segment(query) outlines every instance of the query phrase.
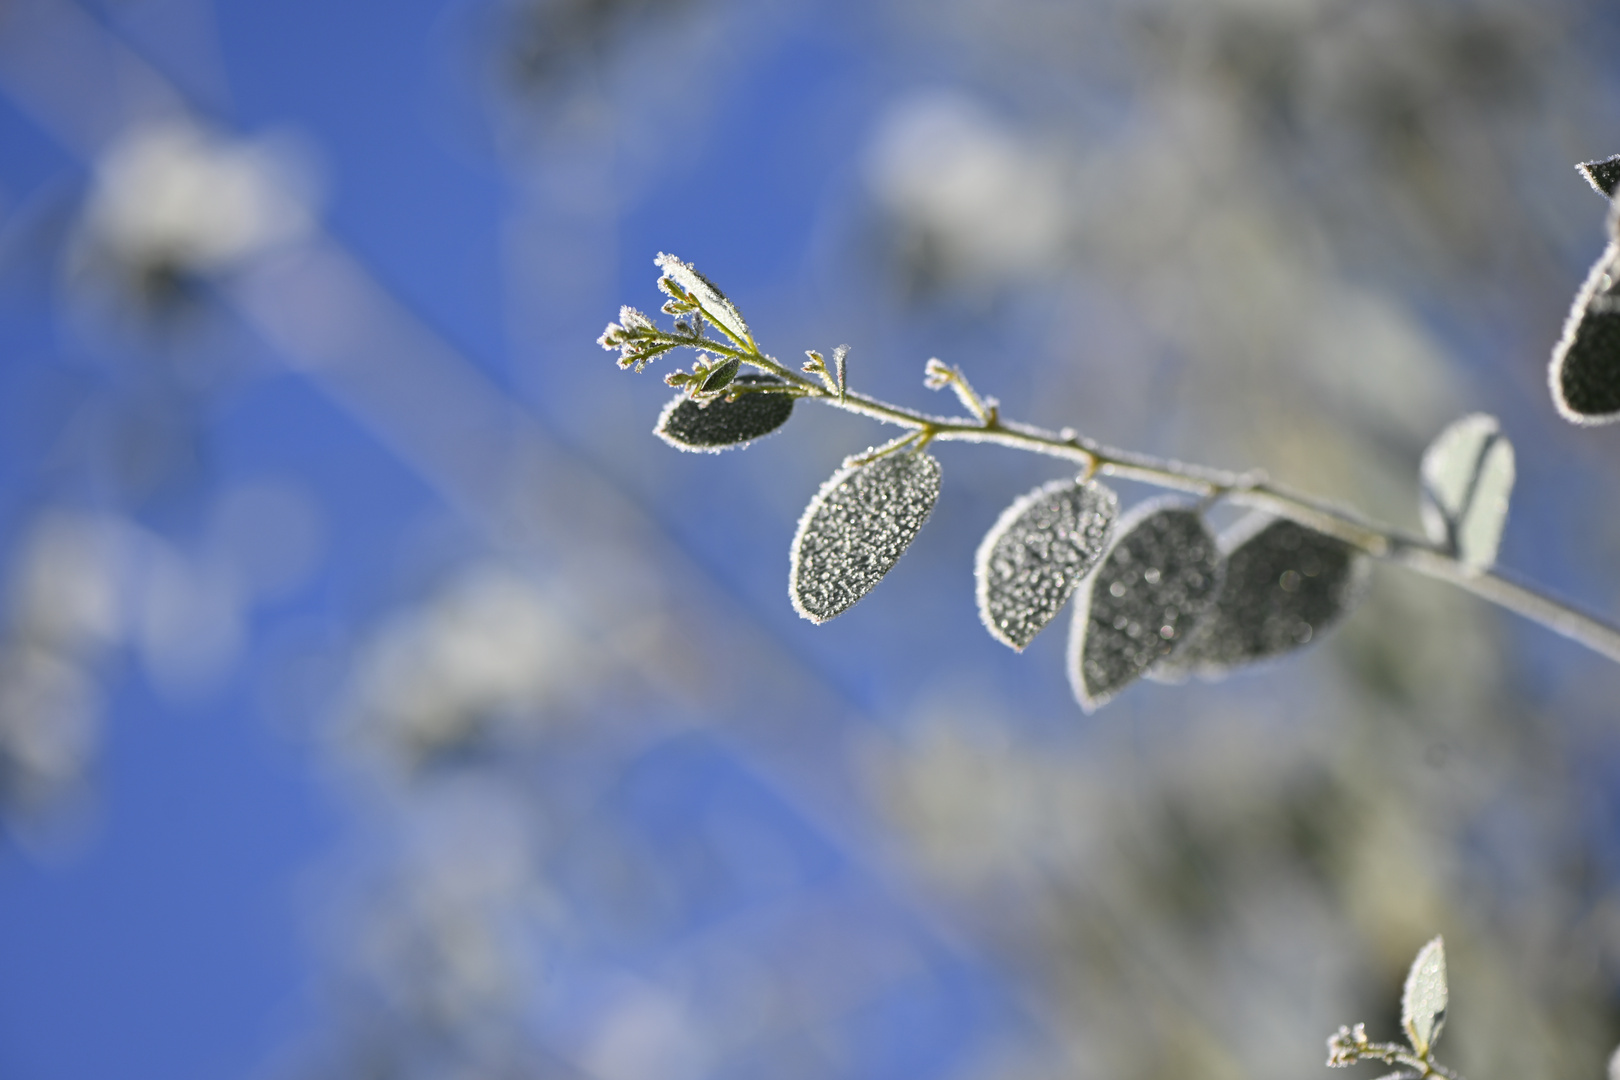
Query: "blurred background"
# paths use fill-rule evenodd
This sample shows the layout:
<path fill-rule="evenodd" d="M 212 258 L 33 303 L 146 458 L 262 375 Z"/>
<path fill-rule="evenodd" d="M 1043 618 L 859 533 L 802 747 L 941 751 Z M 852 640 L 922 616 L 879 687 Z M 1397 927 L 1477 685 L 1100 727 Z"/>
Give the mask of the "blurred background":
<path fill-rule="evenodd" d="M 1321 646 L 1219 684 L 1139 685 L 1089 718 L 1069 698 L 1058 627 L 1017 656 L 985 635 L 973 611 L 972 552 L 1004 505 L 1064 469 L 1002 448 L 943 445 L 944 497 L 909 555 L 868 600 L 823 628 L 797 619 L 786 598 L 787 545 L 803 505 L 845 456 L 887 436 L 865 420 L 805 406 L 787 430 L 740 453 L 682 456 L 650 436 L 672 360 L 634 378 L 593 343 L 623 302 L 656 309 L 654 254 L 674 251 L 724 286 L 777 357 L 849 343 L 853 385 L 925 409 L 924 359 L 958 364 L 1013 417 L 1142 450 L 1270 476 L 1415 529 L 1417 459 L 1438 429 L 1468 411 L 1495 412 L 1518 448 L 1519 484 L 1501 563 L 1594 611 L 1620 614 L 1620 430 L 1575 430 L 1554 418 L 1544 368 L 1573 292 L 1603 245 L 1604 206 L 1570 166 L 1620 151 L 1620 11 L 1598 0 L 664 0 L 4 0 L 0 30 L 0 1077 L 300 1080 L 855 1078 L 1281 1080 L 1320 1075 L 1328 1033 L 1358 1019 L 1392 1038 L 1402 975 L 1421 942 L 1445 934 L 1454 987 L 1443 1057 L 1470 1077 L 1598 1080 L 1620 1026 L 1620 669 L 1465 596 L 1385 568 L 1362 609 Z"/>

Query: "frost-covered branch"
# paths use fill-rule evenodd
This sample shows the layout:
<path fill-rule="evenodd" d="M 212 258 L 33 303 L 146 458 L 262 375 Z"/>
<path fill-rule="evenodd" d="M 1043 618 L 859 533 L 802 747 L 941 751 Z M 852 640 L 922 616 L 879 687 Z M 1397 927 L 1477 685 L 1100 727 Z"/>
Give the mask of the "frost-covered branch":
<path fill-rule="evenodd" d="M 1348 613 L 1364 592 L 1368 556 L 1455 585 L 1620 662 L 1620 629 L 1493 570 L 1514 477 L 1513 448 L 1489 415 L 1466 416 L 1442 432 L 1424 456 L 1421 472 L 1425 535 L 1414 535 L 1271 482 L 1260 472 L 1235 473 L 1103 446 L 1068 429 L 1055 432 L 1002 418 L 996 399 L 980 396 L 959 368 L 928 360 L 924 385 L 953 391 L 967 415 L 940 416 L 879 400 L 849 388 L 844 345 L 835 350 L 832 366 L 814 350 L 798 371 L 760 350 L 739 310 L 712 282 L 672 255 L 658 256 L 669 329 L 627 305 L 598 341 L 636 371 L 661 355 L 684 347 L 698 353 L 692 368 L 665 376 L 681 392 L 664 410 L 654 432 L 679 449 L 712 452 L 743 445 L 784 425 L 797 401 L 809 399 L 907 430 L 895 440 L 850 457 L 806 508 L 793 543 L 790 595 L 799 614 L 819 623 L 848 609 L 893 566 L 931 512 L 939 490 L 939 465 L 925 450 L 933 441 L 991 443 L 1057 458 L 1078 467 L 1074 479 L 1048 484 L 1013 503 L 982 542 L 976 568 L 979 611 L 991 635 L 1020 650 L 1078 593 L 1069 651 L 1069 676 L 1082 706 L 1093 709 L 1140 676 L 1175 681 L 1194 673 L 1207 677 L 1305 645 Z M 1157 486 L 1181 496 L 1149 501 L 1121 518 L 1117 498 L 1098 478 L 1122 478 Z M 1204 514 L 1220 500 L 1247 507 L 1254 513 L 1220 538 L 1210 533 Z"/>

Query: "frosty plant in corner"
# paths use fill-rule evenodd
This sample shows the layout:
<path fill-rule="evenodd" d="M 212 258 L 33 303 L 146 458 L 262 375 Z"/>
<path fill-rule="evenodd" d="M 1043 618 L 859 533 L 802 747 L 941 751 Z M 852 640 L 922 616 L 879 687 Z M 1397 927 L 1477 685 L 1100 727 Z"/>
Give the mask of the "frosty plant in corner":
<path fill-rule="evenodd" d="M 786 424 L 800 400 L 812 400 L 902 428 L 900 436 L 845 459 L 807 506 L 792 542 L 789 589 L 795 610 L 817 624 L 842 613 L 871 591 L 902 555 L 929 517 L 940 492 L 941 466 L 928 449 L 937 442 L 991 443 L 1050 456 L 1074 471 L 1014 500 L 979 545 L 975 566 L 977 610 L 992 637 L 1020 651 L 1073 600 L 1067 659 L 1071 684 L 1082 707 L 1093 710 L 1138 679 L 1212 678 L 1313 642 L 1347 615 L 1362 595 L 1374 559 L 1454 584 L 1620 661 L 1620 631 L 1493 570 L 1514 479 L 1514 450 L 1492 416 L 1467 415 L 1440 433 L 1423 457 L 1418 480 L 1425 532 L 1417 537 L 1271 483 L 1260 472 L 1236 473 L 1173 462 L 1107 447 L 1067 430 L 1055 433 L 1005 419 L 996 400 L 979 395 L 960 369 L 933 359 L 923 369 L 927 388 L 952 391 L 961 413 L 943 417 L 879 401 L 850 388 L 847 346 L 790 368 L 760 349 L 739 310 L 712 281 L 672 255 L 657 256 L 668 328 L 628 305 L 598 340 L 637 372 L 663 354 L 687 348 L 696 354 L 690 370 L 675 370 L 664 380 L 680 392 L 660 414 L 654 433 L 678 449 L 710 453 L 746 445 Z M 1570 409 L 1560 387 L 1580 386 L 1583 403 L 1613 392 L 1616 414 L 1582 419 L 1620 419 L 1620 331 L 1609 333 L 1609 293 L 1620 297 L 1620 257 L 1612 244 L 1580 295 L 1551 367 L 1559 407 Z M 1174 492 L 1125 510 L 1102 476 L 1140 481 Z M 1207 511 L 1222 501 L 1249 508 L 1249 515 L 1218 536 L 1208 525 Z M 1620 160 L 1583 166 L 1594 187 L 1611 195 L 1607 165 L 1620 178 Z"/>
<path fill-rule="evenodd" d="M 1328 1039 L 1328 1067 L 1345 1067 L 1366 1059 L 1399 1067 L 1379 1080 L 1421 1080 L 1433 1076 L 1461 1080 L 1456 1073 L 1436 1062 L 1432 1054 L 1447 1015 L 1448 991 L 1443 940 L 1437 936 L 1419 950 L 1406 979 L 1402 1000 L 1402 1027 L 1409 1044 L 1370 1042 L 1363 1024 L 1342 1028 Z"/>

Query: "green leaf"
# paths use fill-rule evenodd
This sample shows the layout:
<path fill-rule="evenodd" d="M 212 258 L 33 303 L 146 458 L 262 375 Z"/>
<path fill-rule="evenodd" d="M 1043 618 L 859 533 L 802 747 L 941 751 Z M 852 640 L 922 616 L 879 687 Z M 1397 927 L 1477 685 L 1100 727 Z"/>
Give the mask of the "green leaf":
<path fill-rule="evenodd" d="M 1071 628 L 1068 658 L 1070 684 L 1086 712 L 1095 710 L 1177 648 L 1209 607 L 1220 584 L 1221 560 L 1216 542 L 1195 510 L 1172 501 L 1154 500 L 1136 509 L 1118 524 L 1117 537 L 1100 566 L 1080 587 Z"/>
<path fill-rule="evenodd" d="M 1445 1020 L 1448 1006 L 1448 989 L 1443 940 L 1438 935 L 1419 950 L 1408 974 L 1402 996 L 1402 1025 L 1414 1050 L 1421 1057 L 1427 1057 L 1438 1038 Z"/>
<path fill-rule="evenodd" d="M 1063 480 L 1050 483 L 1019 498 L 1005 510 L 979 546 L 975 563 L 976 595 L 980 617 L 993 637 L 1020 651 L 1054 618 L 1087 573 L 1094 568 L 1109 540 L 1119 508 L 1116 493 L 1098 483 Z"/>
<path fill-rule="evenodd" d="M 931 513 L 939 494 L 941 470 L 936 458 L 920 451 L 902 451 L 862 464 L 846 466 L 825 482 L 802 516 L 791 547 L 790 596 L 798 614 L 818 624 L 843 612 L 868 593 L 897 562 Z"/>
<path fill-rule="evenodd" d="M 711 453 L 742 446 L 781 427 L 791 416 L 795 399 L 789 392 L 755 392 L 743 393 L 734 400 L 718 398 L 702 404 L 681 393 L 671 400 L 660 415 L 653 433 L 679 450 Z M 787 385 L 771 376 L 745 374 L 735 377 L 733 386 Z"/>
<path fill-rule="evenodd" d="M 1495 561 L 1515 476 L 1514 452 L 1511 443 L 1500 434 L 1497 419 L 1485 414 L 1471 414 L 1449 425 L 1426 450 L 1421 464 L 1423 523 L 1429 539 L 1453 552 L 1462 563 L 1475 570 L 1487 569 Z"/>

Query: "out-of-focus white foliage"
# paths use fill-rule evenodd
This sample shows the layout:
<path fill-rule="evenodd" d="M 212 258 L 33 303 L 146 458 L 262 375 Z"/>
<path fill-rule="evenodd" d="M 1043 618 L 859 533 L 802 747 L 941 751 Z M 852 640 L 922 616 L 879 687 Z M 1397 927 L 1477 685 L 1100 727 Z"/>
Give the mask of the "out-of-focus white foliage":
<path fill-rule="evenodd" d="M 311 228 L 311 184 L 283 146 L 270 141 L 244 142 L 213 134 L 187 120 L 173 119 L 133 128 L 108 147 L 97 167 L 95 184 L 84 213 L 83 238 L 93 251 L 131 268 L 168 267 L 191 273 L 220 272 L 302 236 Z"/>
<path fill-rule="evenodd" d="M 899 451 L 868 463 L 844 467 L 825 482 L 802 516 L 790 550 L 790 595 L 795 608 L 802 617 L 818 623 L 840 614 L 866 595 L 893 567 L 931 514 L 940 492 L 940 466 L 936 459 L 922 451 Z"/>
<path fill-rule="evenodd" d="M 1449 425 L 1426 450 L 1421 463 L 1423 524 L 1430 541 L 1454 552 L 1460 561 L 1477 571 L 1489 568 L 1495 561 L 1515 479 L 1515 458 L 1512 443 L 1500 433 L 1496 417 L 1474 413 Z"/>
<path fill-rule="evenodd" d="M 501 727 L 530 728 L 545 723 L 547 707 L 570 699 L 591 683 L 596 669 L 590 652 L 549 600 L 543 587 L 527 574 L 491 562 L 464 569 L 418 609 L 409 610 L 384 626 L 359 658 L 347 708 L 344 730 L 407 768 L 471 743 Z"/>
<path fill-rule="evenodd" d="M 1442 1029 L 1448 1008 L 1448 986 L 1443 939 L 1437 936 L 1422 947 L 1414 960 L 1404 984 L 1401 1008 L 1401 1022 L 1414 1050 L 1422 1057 L 1430 1052 Z"/>
<path fill-rule="evenodd" d="M 975 563 L 976 598 L 981 619 L 993 637 L 1021 651 L 1056 615 L 1107 547 L 1118 510 L 1116 493 L 1097 482 L 1054 481 L 1019 498 L 1005 510 L 978 547 Z"/>

